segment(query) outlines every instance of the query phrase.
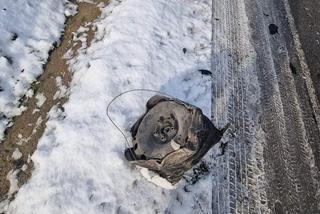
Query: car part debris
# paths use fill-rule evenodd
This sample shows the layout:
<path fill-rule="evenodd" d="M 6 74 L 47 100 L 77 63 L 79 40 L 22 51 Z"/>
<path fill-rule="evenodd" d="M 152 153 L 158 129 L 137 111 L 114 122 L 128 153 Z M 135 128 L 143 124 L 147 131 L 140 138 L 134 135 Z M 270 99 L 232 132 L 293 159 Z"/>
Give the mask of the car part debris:
<path fill-rule="evenodd" d="M 198 71 L 203 75 L 212 75 L 212 72 L 208 70 L 204 69 L 199 69 Z"/>
<path fill-rule="evenodd" d="M 202 112 L 200 108 L 194 106 L 180 100 L 157 95 L 150 98 L 146 105 L 147 110 L 136 122 L 130 130 L 133 138 L 133 147 L 125 150 L 125 157 L 131 163 L 146 168 L 155 172 L 173 184 L 177 183 L 182 177 L 184 173 L 198 163 L 201 159 L 209 150 L 213 145 L 219 142 L 223 135 L 224 130 L 218 130 Z"/>

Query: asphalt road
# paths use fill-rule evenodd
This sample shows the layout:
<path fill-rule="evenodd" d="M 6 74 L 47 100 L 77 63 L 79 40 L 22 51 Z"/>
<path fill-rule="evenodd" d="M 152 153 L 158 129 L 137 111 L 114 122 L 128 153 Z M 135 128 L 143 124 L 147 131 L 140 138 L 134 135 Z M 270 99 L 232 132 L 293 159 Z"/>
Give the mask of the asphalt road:
<path fill-rule="evenodd" d="M 211 213 L 273 213 L 277 214 L 288 213 L 320 213 L 320 145 L 319 104 L 318 100 L 320 92 L 319 77 L 320 67 L 319 60 L 320 52 L 318 40 L 320 2 L 313 0 L 302 1 L 290 0 L 291 6 L 287 0 L 213 0 L 213 35 L 212 60 L 213 82 L 213 121 L 220 126 L 230 122 L 234 128 L 234 134 L 227 142 L 224 155 L 213 159 L 213 164 L 216 168 L 213 173 L 212 204 Z"/>
<path fill-rule="evenodd" d="M 307 63 L 309 67 L 311 75 L 317 95 L 319 101 L 320 99 L 320 1 L 316 0 L 289 0 L 290 5 L 292 14 L 294 18 L 295 23 L 305 55 Z"/>

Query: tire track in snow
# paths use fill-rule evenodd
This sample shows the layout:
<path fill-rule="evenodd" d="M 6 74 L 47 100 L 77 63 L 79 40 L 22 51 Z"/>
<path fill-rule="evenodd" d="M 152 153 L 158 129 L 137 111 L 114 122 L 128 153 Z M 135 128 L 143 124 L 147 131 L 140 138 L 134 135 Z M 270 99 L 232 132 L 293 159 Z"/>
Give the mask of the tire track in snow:
<path fill-rule="evenodd" d="M 214 1 L 213 14 L 213 54 L 212 70 L 218 75 L 214 77 L 214 84 L 217 89 L 212 91 L 215 98 L 213 102 L 213 113 L 215 121 L 220 127 L 224 125 L 228 122 L 234 125 L 236 135 L 229 140 L 226 154 L 216 160 L 217 170 L 215 174 L 219 179 L 214 180 L 212 213 L 249 213 L 249 210 L 255 209 L 257 199 L 251 200 L 259 195 L 254 188 L 257 179 L 252 172 L 257 171 L 257 165 L 253 159 L 256 151 L 255 149 L 256 145 L 251 145 L 256 131 L 250 131 L 253 121 L 249 114 L 247 107 L 248 98 L 247 97 L 251 95 L 248 91 L 248 80 L 249 76 L 252 72 L 251 63 L 251 57 L 248 52 L 252 51 L 249 43 L 246 39 L 246 22 L 244 2 L 224 1 Z M 218 104 L 221 95 L 226 102 L 222 105 Z M 249 191 L 252 193 L 250 199 L 251 205 L 249 202 Z M 227 173 L 219 173 L 220 170 Z M 221 108 L 221 106 L 226 107 L 228 109 Z M 227 11 L 221 14 L 220 11 Z M 221 91 L 224 91 L 223 96 Z"/>
<path fill-rule="evenodd" d="M 216 167 L 213 178 L 212 213 L 268 213 L 272 212 L 313 213 L 318 212 L 317 203 L 319 199 L 317 193 L 319 187 L 318 180 L 317 158 L 312 155 L 317 153 L 317 139 L 320 139 L 317 124 L 318 115 L 313 116 L 317 109 L 313 110 L 314 104 L 306 94 L 310 93 L 308 78 L 306 71 L 295 77 L 290 70 L 291 57 L 304 70 L 303 62 L 297 49 L 292 25 L 288 20 L 288 13 L 286 1 L 261 1 L 257 0 L 233 1 L 213 1 L 213 48 L 212 53 L 213 89 L 213 119 L 218 126 L 222 127 L 228 122 L 233 123 L 235 135 L 229 138 L 225 154 L 214 158 Z M 269 35 L 268 25 L 273 22 L 279 24 L 282 31 L 273 36 Z"/>
<path fill-rule="evenodd" d="M 279 34 L 267 37 L 271 50 L 270 55 L 275 70 L 276 82 L 279 89 L 279 95 L 281 100 L 280 106 L 282 109 L 282 117 L 283 135 L 282 141 L 278 141 L 277 144 L 282 143 L 283 149 L 286 153 L 286 160 L 285 165 L 288 176 L 288 180 L 283 182 L 289 182 L 290 193 L 288 199 L 283 195 L 277 198 L 273 196 L 277 189 L 268 190 L 272 195 L 269 206 L 278 203 L 283 210 L 287 210 L 293 212 L 299 212 L 314 213 L 317 209 L 316 207 L 318 182 L 313 177 L 314 171 L 312 164 L 314 158 L 312 154 L 312 150 L 308 142 L 307 135 L 315 136 L 319 136 L 319 132 L 317 133 L 316 129 L 306 129 L 305 123 L 309 123 L 308 117 L 312 117 L 313 113 L 311 110 L 302 112 L 298 98 L 302 101 L 310 99 L 310 96 L 304 97 L 298 96 L 297 88 L 305 84 L 305 80 L 294 81 L 293 73 L 290 69 L 290 56 L 294 55 L 296 47 L 289 47 L 293 42 L 292 33 L 288 19 L 289 15 L 285 7 L 285 1 L 269 1 L 261 2 L 264 11 L 271 16 L 265 19 L 265 28 L 272 22 L 279 25 Z M 272 155 L 270 154 L 265 158 L 270 162 Z M 283 183 L 278 183 L 277 186 L 283 187 Z M 317 127 L 315 122 L 312 127 Z M 312 104 L 308 104 L 312 109 Z M 284 189 L 284 193 L 288 190 Z M 274 201 L 278 199 L 278 202 Z"/>

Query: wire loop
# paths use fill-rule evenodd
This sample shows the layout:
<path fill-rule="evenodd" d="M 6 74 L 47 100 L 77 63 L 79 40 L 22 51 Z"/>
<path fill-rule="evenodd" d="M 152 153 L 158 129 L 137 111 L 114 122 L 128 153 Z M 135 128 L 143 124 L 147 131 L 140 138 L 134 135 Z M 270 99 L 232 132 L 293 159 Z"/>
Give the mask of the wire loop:
<path fill-rule="evenodd" d="M 139 91 L 152 92 L 167 96 L 171 98 L 175 98 L 176 99 L 175 97 L 163 92 L 157 90 L 147 89 L 142 89 L 138 88 L 140 89 L 133 89 L 125 91 L 121 93 L 116 96 L 109 102 L 107 106 L 106 113 L 108 118 L 111 122 L 122 135 L 124 137 L 125 141 L 125 145 L 127 149 L 129 149 L 130 152 L 134 159 L 137 160 L 135 155 L 133 153 L 131 149 L 131 147 L 133 147 L 129 141 L 123 130 L 118 126 L 110 116 L 109 114 L 109 110 L 112 103 L 117 99 L 123 95 L 128 93 L 135 92 Z"/>

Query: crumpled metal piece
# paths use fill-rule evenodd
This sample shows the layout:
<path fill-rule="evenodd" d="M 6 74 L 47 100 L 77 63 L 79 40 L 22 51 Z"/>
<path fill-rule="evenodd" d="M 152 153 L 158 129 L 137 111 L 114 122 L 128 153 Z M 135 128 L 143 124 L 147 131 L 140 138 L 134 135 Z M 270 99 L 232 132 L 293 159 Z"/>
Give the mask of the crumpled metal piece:
<path fill-rule="evenodd" d="M 201 159 L 210 149 L 213 145 L 219 142 L 223 135 L 223 131 L 217 129 L 207 117 L 203 115 L 201 109 L 180 100 L 157 95 L 149 99 L 146 106 L 147 110 L 136 122 L 130 130 L 133 138 L 133 147 L 125 150 L 125 156 L 127 160 L 136 165 L 147 168 L 157 173 L 162 177 L 166 179 L 173 184 L 177 183 L 182 177 L 184 173 L 198 163 Z"/>

